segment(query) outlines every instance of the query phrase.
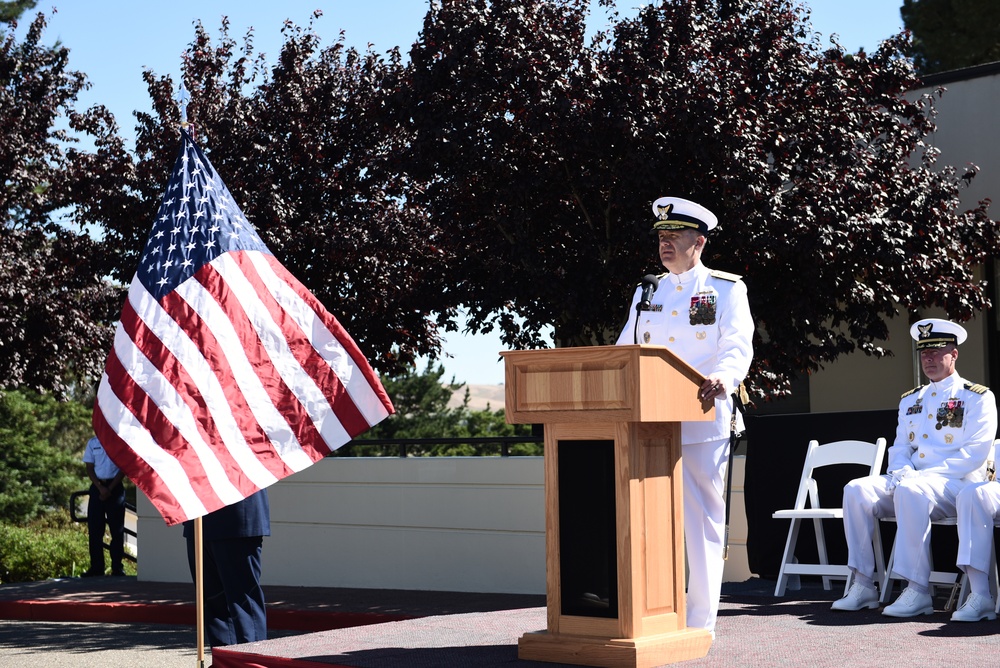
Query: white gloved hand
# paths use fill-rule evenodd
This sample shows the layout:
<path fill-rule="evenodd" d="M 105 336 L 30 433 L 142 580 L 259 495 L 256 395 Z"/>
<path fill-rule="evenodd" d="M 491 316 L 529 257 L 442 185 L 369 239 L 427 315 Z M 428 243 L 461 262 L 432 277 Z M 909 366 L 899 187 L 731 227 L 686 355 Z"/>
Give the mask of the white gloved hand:
<path fill-rule="evenodd" d="M 907 465 L 891 472 L 890 490 L 895 488 L 903 478 L 913 477 L 919 474 L 911 466 Z"/>

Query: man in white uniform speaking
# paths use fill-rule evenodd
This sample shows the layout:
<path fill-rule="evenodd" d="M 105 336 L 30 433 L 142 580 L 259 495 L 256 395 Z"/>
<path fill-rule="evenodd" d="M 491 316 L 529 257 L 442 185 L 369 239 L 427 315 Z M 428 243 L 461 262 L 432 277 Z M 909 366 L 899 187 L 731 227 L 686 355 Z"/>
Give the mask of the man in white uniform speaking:
<path fill-rule="evenodd" d="M 710 231 L 718 225 L 717 217 L 705 207 L 685 199 L 664 196 L 653 203 L 654 220 L 651 232 L 658 237 L 659 259 L 668 272 L 659 276 L 657 287 L 645 305 L 642 285 L 635 292 L 628 322 L 617 340 L 617 345 L 640 344 L 663 345 L 706 377 L 698 392 L 701 399 L 715 401 L 716 420 L 708 422 L 684 422 L 681 429 L 684 502 L 684 520 L 689 572 L 687 603 L 687 627 L 707 629 L 714 635 L 724 565 L 725 513 L 724 489 L 731 431 L 730 421 L 734 409 L 730 396 L 746 377 L 751 363 L 754 326 L 747 298 L 747 288 L 739 276 L 706 268 L 700 261 Z M 737 429 L 742 431 L 742 416 L 737 412 Z"/>
<path fill-rule="evenodd" d="M 960 346 L 968 335 L 962 326 L 945 320 L 930 318 L 913 323 L 910 332 L 916 343 L 922 369 L 929 382 L 903 394 L 899 406 L 896 437 L 888 452 L 887 474 L 856 479 L 847 484 L 843 493 L 844 523 L 849 555 L 848 564 L 855 577 L 847 595 L 833 604 L 832 609 L 849 611 L 878 608 L 878 599 L 872 580 L 875 568 L 872 538 L 879 518 L 895 516 L 897 525 L 894 570 L 909 582 L 903 593 L 881 613 L 891 617 L 911 617 L 934 612 L 929 586 L 931 521 L 956 514 L 956 497 L 967 485 L 986 480 L 986 464 L 997 430 L 997 410 L 994 395 L 988 388 L 964 380 L 955 369 Z"/>

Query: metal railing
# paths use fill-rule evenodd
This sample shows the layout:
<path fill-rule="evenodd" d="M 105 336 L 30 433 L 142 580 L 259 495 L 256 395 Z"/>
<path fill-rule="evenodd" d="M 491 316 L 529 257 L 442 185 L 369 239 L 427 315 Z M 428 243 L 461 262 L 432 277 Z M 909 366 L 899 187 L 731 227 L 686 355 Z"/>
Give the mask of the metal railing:
<path fill-rule="evenodd" d="M 84 490 L 71 493 L 69 504 L 70 516 L 73 521 L 79 523 L 85 523 L 89 520 L 87 515 L 78 515 L 79 505 L 79 497 L 89 497 L 89 490 Z M 130 512 L 134 515 L 137 515 L 137 510 L 135 505 L 126 501 L 125 503 L 126 513 Z M 136 539 L 137 544 L 137 532 L 131 529 L 126 525 L 124 529 L 126 535 Z M 125 559 L 137 564 L 137 558 L 126 550 L 124 554 Z M 105 550 L 110 551 L 110 545 L 107 543 L 103 543 Z"/>
<path fill-rule="evenodd" d="M 356 439 L 346 444 L 330 455 L 347 457 L 356 456 L 353 451 L 356 446 L 398 446 L 398 457 L 404 458 L 410 456 L 408 447 L 422 447 L 440 445 L 469 445 L 480 453 L 489 446 L 500 445 L 500 457 L 510 457 L 510 445 L 523 444 L 542 444 L 544 440 L 542 436 L 529 435 L 519 436 L 469 437 L 416 438 L 396 439 Z"/>

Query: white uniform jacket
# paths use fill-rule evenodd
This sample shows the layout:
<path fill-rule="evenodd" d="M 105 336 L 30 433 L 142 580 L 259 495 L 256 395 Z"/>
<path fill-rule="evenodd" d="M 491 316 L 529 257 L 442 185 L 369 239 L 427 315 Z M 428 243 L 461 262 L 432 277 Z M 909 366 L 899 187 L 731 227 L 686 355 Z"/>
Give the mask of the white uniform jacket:
<path fill-rule="evenodd" d="M 629 318 L 617 341 L 617 345 L 633 345 L 636 332 L 639 343 L 665 346 L 705 376 L 718 373 L 726 382 L 726 394 L 716 400 L 716 420 L 712 422 L 686 422 L 682 424 L 682 443 L 687 444 L 707 442 L 729 437 L 732 402 L 730 395 L 747 375 L 752 358 L 752 337 L 755 328 L 749 308 L 746 285 L 735 275 L 710 270 L 699 262 L 694 268 L 681 274 L 664 273 L 651 300 L 651 310 L 637 313 L 635 308 L 641 297 L 641 286 L 636 290 L 631 303 Z M 742 430 L 742 416 L 738 416 L 738 429 Z M 639 315 L 638 330 L 634 326 Z"/>
<path fill-rule="evenodd" d="M 894 443 L 888 450 L 889 458 L 887 469 L 889 474 L 910 465 L 915 471 L 937 474 L 949 478 L 978 482 L 986 479 L 986 463 L 997 431 L 997 409 L 994 394 L 986 387 L 968 382 L 956 372 L 941 381 L 920 386 L 903 395 L 899 407 L 897 432 Z"/>

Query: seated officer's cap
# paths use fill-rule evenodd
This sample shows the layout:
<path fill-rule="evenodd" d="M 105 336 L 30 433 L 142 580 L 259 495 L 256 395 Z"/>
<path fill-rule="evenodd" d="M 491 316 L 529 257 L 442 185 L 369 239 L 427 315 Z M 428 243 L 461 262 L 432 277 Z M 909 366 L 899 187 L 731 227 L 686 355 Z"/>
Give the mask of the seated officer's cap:
<path fill-rule="evenodd" d="M 704 235 L 718 225 L 718 217 L 706 208 L 694 202 L 685 199 L 673 197 L 661 197 L 653 202 L 652 209 L 655 219 L 651 233 L 655 234 L 658 230 L 672 230 L 695 229 Z"/>
<path fill-rule="evenodd" d="M 950 344 L 959 345 L 967 339 L 967 332 L 962 326 L 946 320 L 934 318 L 925 318 L 913 324 L 910 329 L 911 336 L 916 342 L 917 351 L 927 348 L 941 348 Z"/>

